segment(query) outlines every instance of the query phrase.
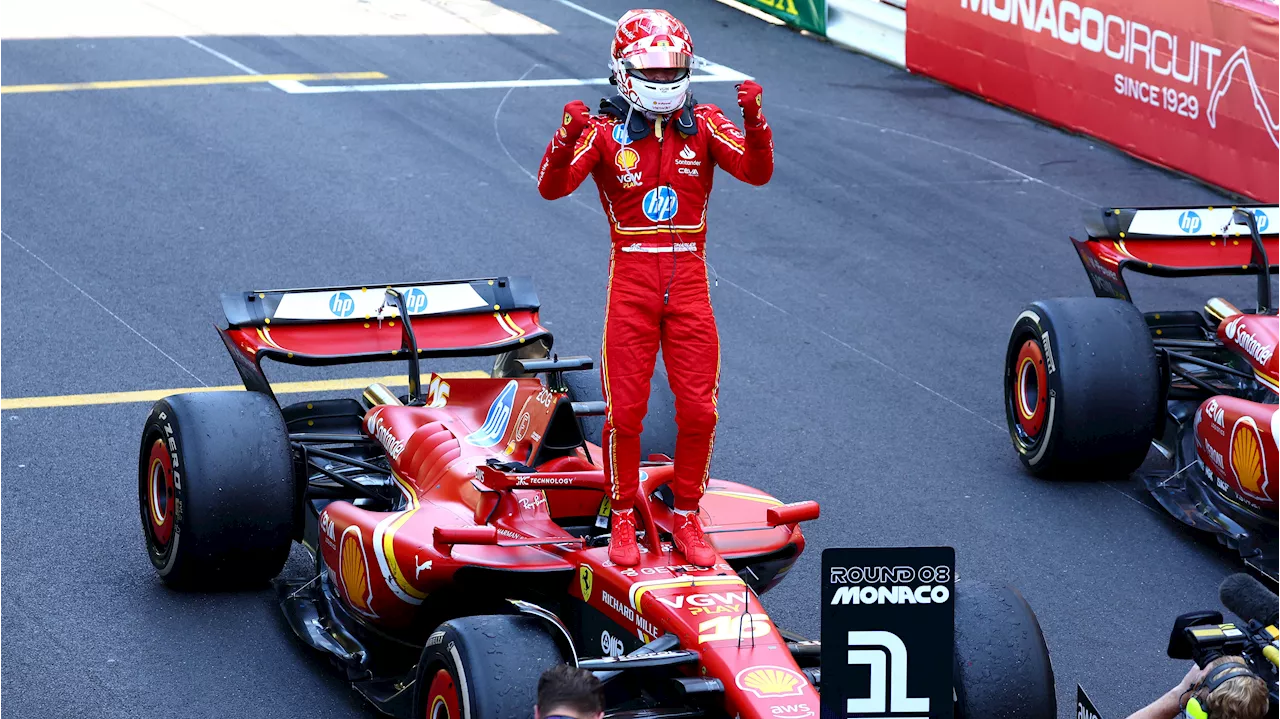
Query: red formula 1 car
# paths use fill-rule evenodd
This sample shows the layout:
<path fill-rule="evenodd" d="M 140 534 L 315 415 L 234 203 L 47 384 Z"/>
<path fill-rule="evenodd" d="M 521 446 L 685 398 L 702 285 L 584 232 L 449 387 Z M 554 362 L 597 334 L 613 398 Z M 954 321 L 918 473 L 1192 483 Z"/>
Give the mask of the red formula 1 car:
<path fill-rule="evenodd" d="M 1190 526 L 1213 533 L 1240 552 L 1246 563 L 1275 582 L 1277 562 L 1278 439 L 1277 412 L 1277 310 L 1270 277 L 1275 273 L 1280 212 L 1275 207 L 1106 209 L 1086 216 L 1088 239 L 1073 241 L 1097 296 L 1033 302 L 1016 320 L 1007 350 L 1004 383 L 1008 425 L 1021 460 L 1033 473 L 1095 477 L 1127 475 L 1143 464 L 1152 446 L 1173 466 L 1142 473 L 1147 489 L 1173 515 Z M 1223 298 L 1209 298 L 1203 311 L 1139 312 L 1121 275 L 1126 270 L 1163 277 L 1254 274 L 1257 278 L 1256 307 L 1241 311 Z"/>
<path fill-rule="evenodd" d="M 552 337 L 539 323 L 536 294 L 526 278 L 497 278 L 370 289 L 356 287 L 235 293 L 222 296 L 228 327 L 219 331 L 249 391 L 170 396 L 155 405 L 143 429 L 139 471 L 141 517 L 151 560 L 165 581 L 178 586 L 263 582 L 279 574 L 295 540 L 314 554 L 314 576 L 278 583 L 284 613 L 299 638 L 332 658 L 356 688 L 382 711 L 400 717 L 499 719 L 531 716 L 537 678 L 549 666 L 565 661 L 596 671 L 606 685 L 610 717 L 732 716 L 756 719 L 805 719 L 819 714 L 820 645 L 776 628 L 758 598 L 783 578 L 806 546 L 798 523 L 819 517 L 816 502 L 785 503 L 749 486 L 712 479 L 700 515 L 720 560 L 712 567 L 691 566 L 670 546 L 672 460 L 656 451 L 648 455 L 636 504 L 643 546 L 640 566 L 624 569 L 608 562 L 608 489 L 595 440 L 604 408 L 591 359 L 550 356 Z M 1015 592 L 962 584 L 956 590 L 957 709 L 960 716 L 1046 716 L 1055 711 L 1052 674 L 1037 620 Z M 358 399 L 310 400 L 280 408 L 259 365 L 264 358 L 308 366 L 405 358 L 409 365 L 407 396 L 373 383 Z M 493 370 L 478 377 L 419 377 L 419 358 L 495 355 Z M 670 411 L 655 400 L 644 442 L 670 446 Z"/>

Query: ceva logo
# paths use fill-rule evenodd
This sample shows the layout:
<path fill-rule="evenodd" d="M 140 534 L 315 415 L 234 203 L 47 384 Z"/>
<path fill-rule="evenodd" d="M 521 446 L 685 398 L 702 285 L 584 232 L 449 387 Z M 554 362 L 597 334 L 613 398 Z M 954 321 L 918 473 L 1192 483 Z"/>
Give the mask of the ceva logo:
<path fill-rule="evenodd" d="M 1201 219 L 1197 212 L 1187 210 L 1183 212 L 1179 215 L 1178 224 L 1182 232 L 1189 234 L 1193 234 L 1199 231 L 1203 224 Z"/>
<path fill-rule="evenodd" d="M 512 379 L 494 400 L 489 409 L 482 427 L 468 435 L 464 440 L 470 445 L 483 447 L 489 447 L 497 444 L 504 435 L 512 413 L 518 382 Z"/>
<path fill-rule="evenodd" d="M 655 222 L 663 222 L 673 219 L 678 209 L 678 196 L 672 188 L 663 185 L 647 192 L 643 200 L 643 211 L 647 218 Z"/>
<path fill-rule="evenodd" d="M 423 290 L 416 288 L 411 288 L 404 296 L 406 307 L 409 314 L 420 314 L 426 310 L 428 303 L 428 299 L 427 295 Z"/>
<path fill-rule="evenodd" d="M 353 314 L 354 310 L 354 300 L 347 292 L 338 292 L 331 296 L 328 306 L 332 314 L 337 317 L 344 318 Z"/>

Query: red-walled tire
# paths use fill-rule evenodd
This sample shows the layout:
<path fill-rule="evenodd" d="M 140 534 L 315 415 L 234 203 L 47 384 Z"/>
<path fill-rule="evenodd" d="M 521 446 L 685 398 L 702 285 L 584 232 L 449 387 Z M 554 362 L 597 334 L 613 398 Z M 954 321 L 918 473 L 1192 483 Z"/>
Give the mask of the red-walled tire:
<path fill-rule="evenodd" d="M 1144 462 L 1161 414 L 1159 365 L 1147 325 L 1140 311 L 1129 302 L 1105 298 L 1067 298 L 1034 302 L 1017 317 L 1007 347 L 1004 378 L 1005 407 L 1011 439 L 1025 467 L 1038 476 L 1101 478 L 1128 475 Z"/>
<path fill-rule="evenodd" d="M 460 618 L 443 623 L 429 636 L 418 664 L 415 695 L 415 716 L 431 719 L 504 719 L 532 716 L 538 681 L 544 671 L 567 660 L 539 618 L 517 615 L 480 615 Z"/>
<path fill-rule="evenodd" d="M 155 403 L 144 425 L 139 460 L 139 506 L 148 556 L 163 580 L 176 587 L 257 585 L 279 574 L 289 554 L 298 497 L 287 430 L 279 408 L 269 396 L 252 392 L 209 392 L 174 395 Z"/>

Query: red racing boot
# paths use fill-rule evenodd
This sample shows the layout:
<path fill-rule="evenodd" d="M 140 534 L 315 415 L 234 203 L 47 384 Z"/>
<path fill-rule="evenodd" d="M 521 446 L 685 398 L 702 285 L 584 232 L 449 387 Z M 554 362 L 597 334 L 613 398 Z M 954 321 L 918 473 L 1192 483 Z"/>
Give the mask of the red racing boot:
<path fill-rule="evenodd" d="M 677 513 L 675 527 L 673 531 L 673 540 L 676 547 L 691 564 L 701 567 L 712 567 L 716 561 L 716 556 L 715 552 L 706 540 L 696 513 L 692 512 L 682 515 Z"/>
<path fill-rule="evenodd" d="M 614 510 L 612 514 L 612 525 L 609 546 L 609 558 L 615 565 L 627 567 L 636 566 L 639 562 L 639 551 L 636 538 L 636 522 L 633 510 Z"/>

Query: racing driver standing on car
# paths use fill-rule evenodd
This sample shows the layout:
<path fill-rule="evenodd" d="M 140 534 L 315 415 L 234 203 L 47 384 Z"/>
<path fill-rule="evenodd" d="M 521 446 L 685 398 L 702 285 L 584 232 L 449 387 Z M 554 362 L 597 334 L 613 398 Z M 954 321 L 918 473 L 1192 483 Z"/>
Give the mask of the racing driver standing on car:
<path fill-rule="evenodd" d="M 773 172 L 773 138 L 761 110 L 761 86 L 748 80 L 738 85 L 738 104 L 742 107 L 745 135 L 713 104 L 695 104 L 690 91 L 694 47 L 685 25 L 664 10 L 630 10 L 619 20 L 612 45 L 612 80 L 621 94 L 602 101 L 600 115 L 592 115 L 581 100 L 565 105 L 562 124 L 551 140 L 539 169 L 538 184 L 542 197 L 553 200 L 572 193 L 589 174 L 594 179 L 611 229 L 612 245 L 600 373 L 607 407 L 602 445 L 611 486 L 612 522 L 609 556 L 616 565 L 633 566 L 640 562 L 633 507 L 639 483 L 640 438 L 657 353 L 661 345 L 675 404 L 678 433 L 672 486 L 676 513 L 673 540 L 691 564 L 710 567 L 716 559 L 698 520 L 698 508 L 706 484 L 718 416 L 719 340 L 709 294 L 710 286 L 705 258 L 706 210 L 715 165 L 753 186 L 767 183 Z"/>

